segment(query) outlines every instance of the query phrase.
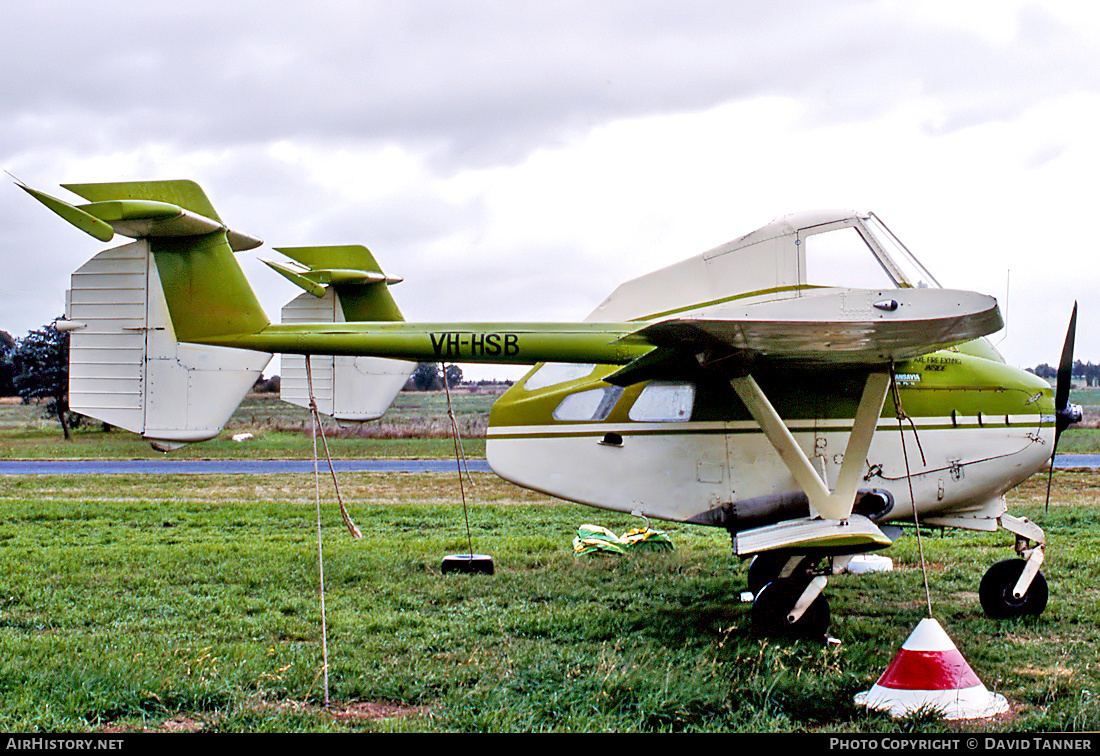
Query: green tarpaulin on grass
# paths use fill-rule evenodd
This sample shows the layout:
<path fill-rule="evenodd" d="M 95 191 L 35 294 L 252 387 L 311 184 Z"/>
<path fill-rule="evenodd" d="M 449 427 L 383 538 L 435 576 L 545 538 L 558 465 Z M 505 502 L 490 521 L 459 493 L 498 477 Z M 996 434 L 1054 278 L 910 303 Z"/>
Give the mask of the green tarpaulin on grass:
<path fill-rule="evenodd" d="M 620 537 L 608 529 L 598 525 L 584 524 L 579 527 L 573 542 L 575 555 L 586 555 L 598 553 L 623 554 L 635 550 L 658 550 L 671 551 L 674 547 L 669 537 L 665 532 L 653 530 L 648 527 L 632 529 Z"/>

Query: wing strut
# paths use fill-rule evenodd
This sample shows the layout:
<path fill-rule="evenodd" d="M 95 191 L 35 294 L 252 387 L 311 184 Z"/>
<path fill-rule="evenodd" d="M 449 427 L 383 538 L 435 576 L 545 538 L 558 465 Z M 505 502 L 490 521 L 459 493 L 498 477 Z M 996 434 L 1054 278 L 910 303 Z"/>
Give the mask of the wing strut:
<path fill-rule="evenodd" d="M 835 489 L 830 492 L 826 482 L 814 467 L 753 377 L 748 375 L 731 379 L 731 385 L 808 498 L 813 512 L 822 519 L 845 520 L 851 515 L 862 470 L 890 384 L 889 373 L 871 372 L 868 376 L 854 420 L 853 428 L 848 440 Z"/>

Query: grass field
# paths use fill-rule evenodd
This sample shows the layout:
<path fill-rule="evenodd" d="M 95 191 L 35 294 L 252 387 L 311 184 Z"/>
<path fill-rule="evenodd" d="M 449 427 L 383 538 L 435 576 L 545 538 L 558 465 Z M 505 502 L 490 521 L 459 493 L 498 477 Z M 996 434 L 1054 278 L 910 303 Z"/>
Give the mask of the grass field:
<path fill-rule="evenodd" d="M 698 731 L 933 732 L 958 728 L 997 731 L 1097 730 L 1100 726 L 1100 655 L 1097 475 L 1060 471 L 1051 510 L 1043 512 L 1044 479 L 1038 476 L 1010 495 L 1010 510 L 1039 522 L 1047 531 L 1050 606 L 1040 618 L 994 623 L 978 607 L 977 585 L 988 565 L 1012 555 L 1010 536 L 951 532 L 924 538 L 934 613 L 986 685 L 1011 699 L 1010 715 L 956 726 L 925 715 L 897 721 L 856 707 L 852 696 L 872 685 L 927 610 L 915 538 L 909 534 L 888 551 L 898 568 L 889 574 L 835 577 L 827 591 L 839 646 L 761 640 L 750 635 L 743 565 L 732 558 L 725 531 L 663 524 L 677 547 L 671 554 L 575 558 L 570 542 L 578 525 L 591 521 L 621 533 L 638 523 L 631 517 L 564 504 L 480 474 L 468 494 L 474 549 L 495 556 L 494 576 L 442 576 L 441 556 L 468 548 L 458 486 L 453 475 L 341 475 L 341 489 L 364 539 L 351 539 L 325 486 L 324 547 L 332 706 L 324 709 L 314 492 L 310 476 L 55 477 L 0 479 L 0 731 Z M 387 421 L 362 435 L 332 429 L 334 456 L 446 457 L 453 454 L 443 394 L 402 394 Z M 306 412 L 254 395 L 241 407 L 220 439 L 173 453 L 188 457 L 306 457 L 312 453 Z M 133 434 L 82 429 L 67 443 L 36 407 L 0 404 L 0 454 L 9 458 L 84 457 L 142 458 L 159 455 Z M 493 396 L 456 396 L 468 455 L 483 455 L 484 419 Z M 1100 451 L 1100 428 L 1073 428 L 1064 435 L 1060 451 Z M 1092 392 L 1074 394 L 1096 418 Z M 253 432 L 250 443 L 234 443 L 230 434 Z"/>
<path fill-rule="evenodd" d="M 926 611 L 914 536 L 905 537 L 889 551 L 899 569 L 876 576 L 837 576 L 828 589 L 839 646 L 758 640 L 749 634 L 749 606 L 738 601 L 745 577 L 723 530 L 671 525 L 674 553 L 592 558 L 574 557 L 570 541 L 578 524 L 593 521 L 620 532 L 637 523 L 632 518 L 568 505 L 478 474 L 470 514 L 475 549 L 495 556 L 495 576 L 441 576 L 440 558 L 468 547 L 454 476 L 354 474 L 341 479 L 353 517 L 366 536 L 357 542 L 344 530 L 334 503 L 325 502 L 324 533 L 332 707 L 323 709 L 314 494 L 309 476 L 102 477 L 72 482 L 51 477 L 7 479 L 0 492 L 0 731 L 60 730 L 357 731 L 940 731 L 960 727 L 922 716 L 898 721 L 854 706 L 853 695 L 871 686 Z M 1049 534 L 1050 606 L 1041 618 L 997 623 L 983 617 L 975 591 L 985 567 L 1012 554 L 1010 537 L 962 533 L 924 538 L 935 615 L 988 687 L 1008 696 L 1012 714 L 962 727 L 995 731 L 1100 729 L 1097 595 L 1099 534 L 1095 475 L 1059 473 L 1057 504 L 1042 512 L 1042 481 L 1029 482 L 1011 497 L 1012 510 L 1039 521 Z"/>

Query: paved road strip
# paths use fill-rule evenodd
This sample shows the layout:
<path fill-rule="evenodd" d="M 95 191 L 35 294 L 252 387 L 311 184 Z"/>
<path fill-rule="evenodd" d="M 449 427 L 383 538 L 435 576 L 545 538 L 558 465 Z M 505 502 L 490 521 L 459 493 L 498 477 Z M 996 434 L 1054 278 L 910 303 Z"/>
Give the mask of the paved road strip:
<path fill-rule="evenodd" d="M 312 460 L 0 460 L 0 475 L 98 475 L 129 474 L 144 475 L 211 474 L 267 474 L 312 473 L 314 469 Z M 333 466 L 337 472 L 402 472 L 407 473 L 456 472 L 455 460 L 426 460 L 370 459 L 366 460 L 333 460 Z M 491 472 L 485 460 L 478 459 L 467 462 L 471 472 Z M 320 471 L 327 474 L 327 464 L 321 461 Z"/>

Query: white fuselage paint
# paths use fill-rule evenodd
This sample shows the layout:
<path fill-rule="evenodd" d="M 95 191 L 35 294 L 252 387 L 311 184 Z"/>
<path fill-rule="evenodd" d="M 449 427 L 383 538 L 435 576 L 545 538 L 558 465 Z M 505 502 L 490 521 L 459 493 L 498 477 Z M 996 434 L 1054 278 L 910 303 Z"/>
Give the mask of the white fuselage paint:
<path fill-rule="evenodd" d="M 687 521 L 723 504 L 798 491 L 798 486 L 763 433 L 751 420 L 746 422 L 592 423 L 489 428 L 486 457 L 494 472 L 515 484 L 582 504 L 672 521 Z M 918 518 L 971 516 L 975 529 L 987 530 L 1001 511 L 999 497 L 1048 463 L 1054 430 L 1048 422 L 1043 428 L 1038 415 L 1001 416 L 1001 425 L 953 422 L 951 418 L 922 418 L 915 430 L 904 422 L 904 451 L 896 419 L 880 419 L 864 468 L 865 488 L 890 491 L 895 506 L 882 521 L 912 521 L 914 500 Z M 831 487 L 835 484 L 852 421 L 806 421 L 789 423 L 795 439 Z M 621 436 L 621 445 L 602 442 L 608 433 Z"/>

